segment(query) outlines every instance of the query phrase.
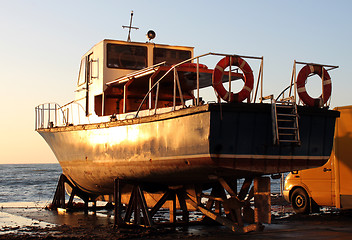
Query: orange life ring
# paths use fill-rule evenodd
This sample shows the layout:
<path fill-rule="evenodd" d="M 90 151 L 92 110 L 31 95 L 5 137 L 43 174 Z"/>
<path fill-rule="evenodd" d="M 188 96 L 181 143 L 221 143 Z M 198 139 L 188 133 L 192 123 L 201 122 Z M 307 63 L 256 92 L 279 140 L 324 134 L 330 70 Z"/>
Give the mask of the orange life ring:
<path fill-rule="evenodd" d="M 179 66 L 180 67 L 186 67 L 197 68 L 197 63 L 184 63 Z M 199 69 L 208 69 L 208 67 L 204 64 L 199 64 Z"/>
<path fill-rule="evenodd" d="M 325 68 L 321 66 L 317 65 L 310 65 L 306 64 L 300 71 L 297 78 L 297 91 L 300 98 L 303 102 L 304 103 L 309 106 L 316 106 L 320 107 L 324 105 L 327 101 L 330 98 L 332 89 L 331 80 L 329 75 Z M 324 72 L 323 87 L 324 101 L 322 101 L 322 95 L 318 98 L 314 98 L 310 97 L 306 91 L 305 85 L 309 74 L 312 74 L 310 73 L 318 74 L 321 78 Z"/>
<path fill-rule="evenodd" d="M 232 56 L 232 61 L 230 64 L 230 57 L 226 56 L 218 62 L 213 72 L 212 83 L 213 86 L 218 95 L 224 100 L 228 102 L 241 102 L 248 98 L 249 98 L 251 92 L 253 88 L 254 80 L 253 72 L 251 68 L 247 62 L 238 56 Z M 230 94 L 223 86 L 222 80 L 224 73 L 224 69 L 231 65 L 233 65 L 238 67 L 242 70 L 244 78 L 244 86 L 241 91 L 235 94 L 231 92 Z"/>

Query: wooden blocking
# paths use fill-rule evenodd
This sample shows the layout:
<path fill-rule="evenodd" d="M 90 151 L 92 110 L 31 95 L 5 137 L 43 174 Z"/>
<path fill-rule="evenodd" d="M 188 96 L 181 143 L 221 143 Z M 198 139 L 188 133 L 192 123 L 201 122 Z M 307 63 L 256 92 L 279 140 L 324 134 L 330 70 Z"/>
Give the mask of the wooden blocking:
<path fill-rule="evenodd" d="M 138 186 L 136 190 L 137 191 L 137 195 L 138 199 L 137 200 L 139 204 L 144 217 L 143 219 L 145 223 L 146 226 L 152 226 L 153 222 L 152 223 L 152 219 L 148 210 L 148 207 L 145 199 L 144 194 L 140 187 Z"/>
<path fill-rule="evenodd" d="M 239 193 L 238 192 L 238 197 L 240 200 L 244 200 L 249 190 L 253 180 L 253 178 L 245 178 L 245 181 L 244 181 Z"/>
<path fill-rule="evenodd" d="M 255 222 L 255 214 L 253 209 L 249 206 L 244 206 L 246 207 L 243 207 L 242 211 L 243 217 L 243 221 L 247 223 L 250 223 L 251 224 Z"/>
<path fill-rule="evenodd" d="M 119 179 L 117 177 L 114 181 L 114 204 L 114 227 L 122 226 L 123 222 L 121 215 L 121 183 Z"/>
<path fill-rule="evenodd" d="M 223 201 L 223 205 L 225 213 L 228 214 L 230 213 L 230 210 L 234 210 L 241 209 L 244 205 L 243 201 L 240 200 L 236 197 L 231 197 L 228 199 L 224 199 Z"/>
<path fill-rule="evenodd" d="M 224 226 L 225 226 L 231 229 L 232 231 L 240 233 L 243 233 L 243 228 L 236 223 L 224 217 L 222 217 L 218 214 L 217 214 L 212 211 L 207 209 L 200 205 L 199 205 L 191 199 L 189 199 L 189 202 L 201 212 L 206 216 L 215 221 L 216 221 Z"/>
<path fill-rule="evenodd" d="M 173 192 L 171 195 L 171 201 L 169 206 L 170 218 L 170 223 L 176 223 L 177 208 L 176 207 L 176 194 Z"/>
<path fill-rule="evenodd" d="M 179 213 L 177 211 L 179 208 L 182 212 L 182 220 L 184 223 L 188 223 L 189 221 L 189 213 L 187 208 L 186 197 L 187 195 L 184 189 L 179 189 L 175 190 L 168 190 L 170 193 L 170 199 L 168 200 L 171 200 L 169 204 L 170 216 L 170 223 L 176 223 L 177 219 L 177 215 L 179 215 Z M 178 199 L 178 203 L 177 205 L 177 201 Z"/>
<path fill-rule="evenodd" d="M 179 204 L 182 211 L 182 221 L 186 223 L 190 222 L 189 221 L 189 213 L 187 207 L 186 200 L 186 196 L 187 196 L 185 191 L 183 190 L 181 190 L 176 192 L 178 200 L 179 200 Z"/>
<path fill-rule="evenodd" d="M 61 174 L 59 179 L 55 194 L 52 202 L 52 206 L 54 209 L 59 208 L 65 208 L 65 177 L 66 179 L 65 175 Z"/>
<path fill-rule="evenodd" d="M 145 226 L 152 226 L 153 222 L 145 200 L 144 194 L 142 190 L 139 185 L 133 185 L 133 188 L 131 193 L 129 202 L 126 209 L 125 218 L 123 219 L 123 223 L 129 223 L 132 217 L 132 213 L 134 213 L 133 224 L 137 225 L 141 225 L 143 221 Z M 118 217 L 116 221 L 119 221 Z M 143 219 L 142 217 L 143 214 Z"/>
<path fill-rule="evenodd" d="M 271 222 L 271 199 L 270 178 L 268 177 L 258 177 L 254 179 L 254 203 L 255 209 L 254 213 L 255 217 L 255 222 L 258 223 L 266 223 L 270 224 Z"/>

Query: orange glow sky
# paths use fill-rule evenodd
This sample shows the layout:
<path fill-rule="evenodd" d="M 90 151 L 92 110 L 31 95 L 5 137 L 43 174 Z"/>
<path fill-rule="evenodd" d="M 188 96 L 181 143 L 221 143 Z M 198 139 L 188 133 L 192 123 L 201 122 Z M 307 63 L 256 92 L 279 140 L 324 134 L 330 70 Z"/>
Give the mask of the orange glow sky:
<path fill-rule="evenodd" d="M 351 94 L 352 88 L 352 33 L 351 28 L 352 20 L 352 1 L 327 1 L 323 0 L 301 1 L 271 0 L 238 1 L 234 0 L 224 1 L 174 1 L 171 5 L 165 1 L 145 0 L 127 1 L 70 1 L 66 0 L 40 1 L 13 0 L 2 1 L 0 11 L 0 51 L 1 105 L 0 164 L 9 163 L 56 163 L 55 157 L 43 139 L 34 130 L 34 108 L 39 104 L 47 102 L 56 102 L 62 105 L 73 100 L 81 56 L 95 44 L 104 39 L 127 40 L 127 31 L 120 26 L 129 24 L 130 12 L 134 10 L 133 25 L 141 29 L 132 31 L 132 41 L 146 42 L 145 33 L 152 28 L 158 34 L 153 42 L 165 44 L 195 46 L 195 55 L 211 52 L 217 52 L 259 56 L 264 56 L 264 87 L 265 95 L 273 94 L 277 96 L 289 83 L 294 60 L 335 65 L 341 66 L 330 73 L 333 82 L 332 107 L 352 104 Z"/>

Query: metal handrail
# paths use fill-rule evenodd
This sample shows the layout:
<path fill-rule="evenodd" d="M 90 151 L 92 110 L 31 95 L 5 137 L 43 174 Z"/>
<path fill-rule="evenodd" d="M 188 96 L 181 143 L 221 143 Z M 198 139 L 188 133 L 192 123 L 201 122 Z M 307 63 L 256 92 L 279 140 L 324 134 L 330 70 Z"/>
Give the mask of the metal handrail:
<path fill-rule="evenodd" d="M 59 126 L 68 126 L 70 123 L 70 115 L 71 117 L 71 122 L 74 123 L 75 121 L 73 111 L 73 107 L 75 103 L 84 114 L 85 111 L 82 105 L 75 101 L 69 103 L 62 106 L 56 103 L 47 103 L 41 104 L 35 107 L 35 130 L 42 128 L 51 128 Z M 80 110 L 78 110 L 77 114 L 78 118 L 78 123 L 81 124 L 81 117 Z M 89 117 L 85 118 L 90 122 Z M 59 122 L 62 120 L 62 123 Z"/>
<path fill-rule="evenodd" d="M 61 106 L 59 104 L 55 103 L 45 103 L 39 105 L 35 107 L 35 130 L 37 130 L 41 128 L 51 128 L 59 125 L 58 122 L 58 116 L 57 111 L 61 111 L 63 123 L 65 125 L 67 125 L 67 120 Z M 52 117 L 51 112 L 54 111 L 54 117 Z M 45 124 L 45 120 L 47 120 L 47 123 L 45 127 Z M 51 106 L 54 105 L 53 107 Z"/>
<path fill-rule="evenodd" d="M 167 62 L 166 61 L 162 61 L 164 62 L 161 62 L 152 66 L 139 70 L 133 72 L 124 76 L 114 80 L 106 83 L 107 87 L 108 86 L 117 82 L 122 81 L 122 79 L 125 79 L 125 81 L 128 81 L 129 79 L 137 74 L 140 74 L 147 73 L 152 70 L 154 70 L 158 67 L 163 65 Z"/>
<path fill-rule="evenodd" d="M 212 53 L 208 53 L 206 54 L 200 55 L 200 56 L 188 59 L 172 66 L 171 67 L 158 81 L 156 81 L 146 94 L 143 99 L 137 110 L 136 114 L 136 118 L 137 118 L 142 106 L 144 103 L 146 99 L 154 88 L 155 86 L 159 85 L 159 84 L 161 81 L 163 79 L 172 71 L 182 64 L 190 62 L 203 56 L 206 56 Z M 199 67 L 197 67 L 197 76 L 199 73 Z M 155 110 L 157 107 L 158 106 L 155 106 Z M 199 64 L 198 62 L 197 64 Z M 198 83 L 197 84 L 198 86 Z M 156 101 L 157 103 L 157 100 Z"/>
<path fill-rule="evenodd" d="M 77 109 L 82 109 L 83 113 L 85 113 L 85 109 L 81 104 L 76 101 L 74 101 L 70 102 L 71 103 L 65 105 L 64 107 L 63 105 L 63 108 L 64 110 L 66 106 L 66 109 L 70 109 L 72 113 L 74 112 L 72 107 L 73 107 L 75 103 L 78 107 L 79 108 Z M 80 119 L 81 115 L 79 110 L 78 110 L 77 114 L 78 118 L 78 122 L 80 125 L 81 121 L 81 117 Z M 75 122 L 73 117 L 73 113 L 72 115 L 71 113 L 71 121 L 72 123 Z M 69 115 L 67 118 L 67 124 L 69 124 Z M 86 119 L 89 123 L 89 116 L 87 116 Z"/>
<path fill-rule="evenodd" d="M 248 56 L 229 54 L 225 54 L 209 52 L 210 53 L 203 54 L 183 61 L 172 66 L 171 67 L 168 71 L 166 71 L 164 75 L 160 77 L 160 79 L 153 84 L 153 85 L 145 95 L 136 112 L 135 118 L 136 117 L 137 118 L 140 111 L 144 103 L 151 92 L 155 87 L 157 87 L 157 91 L 155 103 L 155 113 L 157 107 L 159 83 L 172 71 L 174 71 L 174 88 L 176 88 L 176 84 L 177 84 L 179 92 L 180 92 L 180 96 L 182 96 L 182 94 L 178 77 L 177 71 L 176 68 L 185 63 L 192 62 L 193 60 L 197 60 L 197 100 L 196 104 L 198 107 L 199 103 L 199 59 L 203 57 L 211 55 L 218 56 L 240 57 L 245 58 L 255 59 L 262 60 L 259 73 L 258 76 L 258 84 L 257 84 L 255 93 L 254 102 L 257 95 L 258 85 L 259 85 L 259 81 L 263 82 L 263 69 L 262 71 L 263 63 L 263 57 L 258 57 Z M 263 84 L 261 84 L 261 97 L 263 94 Z M 231 70 L 229 73 L 229 82 L 231 82 Z M 174 99 L 176 96 L 176 91 L 174 91 Z M 173 104 L 174 106 L 175 104 L 175 99 Z M 175 106 L 172 108 L 175 109 Z M 183 103 L 183 98 L 182 101 Z"/>

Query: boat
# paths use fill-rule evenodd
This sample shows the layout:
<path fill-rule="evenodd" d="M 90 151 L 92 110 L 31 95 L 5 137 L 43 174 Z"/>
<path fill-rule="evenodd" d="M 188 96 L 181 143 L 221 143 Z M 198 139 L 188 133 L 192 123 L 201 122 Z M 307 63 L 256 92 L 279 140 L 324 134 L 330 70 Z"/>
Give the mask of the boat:
<path fill-rule="evenodd" d="M 193 47 L 159 44 L 153 42 L 154 32 L 149 31 L 150 40 L 146 42 L 137 42 L 105 39 L 94 46 L 82 57 L 74 100 L 62 106 L 55 103 L 40 104 L 36 108 L 36 130 L 45 140 L 52 150 L 61 166 L 64 176 L 80 191 L 95 199 L 99 196 L 114 195 L 114 179 L 142 184 L 147 191 L 154 192 L 180 185 L 195 185 L 204 188 L 218 179 L 229 179 L 252 178 L 265 175 L 271 175 L 321 166 L 328 160 L 332 150 L 335 122 L 340 112 L 328 109 L 328 102 L 331 92 L 331 80 L 327 71 L 337 67 L 318 64 L 305 64 L 296 78 L 296 66 L 303 63 L 295 61 L 291 81 L 286 89 L 275 99 L 273 95 L 263 96 L 263 57 L 244 56 L 235 54 L 209 53 L 194 57 Z M 315 99 L 309 96 L 304 85 L 307 77 L 316 73 L 323 79 L 323 95 Z M 213 89 L 216 96 L 216 101 L 205 102 L 201 96 L 202 89 Z M 236 81 L 243 81 L 243 88 L 237 93 L 231 93 L 231 84 Z M 259 70 L 256 76 L 249 63 L 250 60 L 259 62 Z M 211 57 L 217 63 L 212 69 L 202 62 Z"/>

